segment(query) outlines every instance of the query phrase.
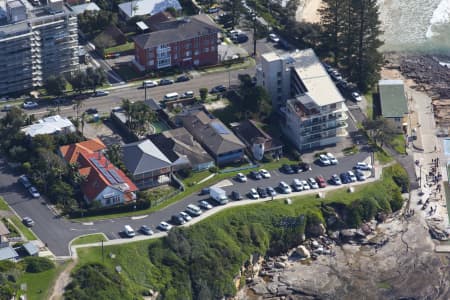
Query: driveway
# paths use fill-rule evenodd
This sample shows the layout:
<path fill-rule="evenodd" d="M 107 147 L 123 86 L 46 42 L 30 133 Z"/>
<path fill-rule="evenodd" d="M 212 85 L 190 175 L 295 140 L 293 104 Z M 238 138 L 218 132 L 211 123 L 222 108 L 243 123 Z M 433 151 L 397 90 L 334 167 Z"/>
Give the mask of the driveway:
<path fill-rule="evenodd" d="M 79 235 L 98 232 L 102 232 L 110 239 L 118 239 L 123 228 L 127 224 L 136 229 L 145 224 L 155 228 L 162 221 L 166 221 L 173 215 L 185 209 L 188 204 L 197 202 L 208 197 L 193 194 L 176 203 L 157 212 L 139 217 L 128 217 L 85 223 L 72 222 L 63 218 L 57 218 L 47 207 L 42 199 L 33 199 L 29 197 L 26 191 L 17 181 L 19 174 L 12 173 L 1 158 L 0 163 L 0 194 L 17 213 L 21 217 L 28 216 L 34 219 L 36 224 L 32 229 L 35 233 L 48 247 L 56 256 L 66 256 L 70 255 L 68 247 L 70 241 Z M 288 175 L 276 170 L 271 172 L 272 178 L 258 181 L 249 179 L 247 183 L 238 183 L 232 179 L 221 182 L 223 189 L 230 193 L 235 190 L 244 195 L 252 188 L 269 186 L 276 187 L 281 180 L 290 184 L 294 178 L 305 179 L 322 174 L 327 180 L 333 174 L 350 170 L 359 161 L 367 159 L 368 153 L 362 152 L 355 155 L 341 158 L 338 166 L 321 167 L 313 164 L 310 172 Z"/>

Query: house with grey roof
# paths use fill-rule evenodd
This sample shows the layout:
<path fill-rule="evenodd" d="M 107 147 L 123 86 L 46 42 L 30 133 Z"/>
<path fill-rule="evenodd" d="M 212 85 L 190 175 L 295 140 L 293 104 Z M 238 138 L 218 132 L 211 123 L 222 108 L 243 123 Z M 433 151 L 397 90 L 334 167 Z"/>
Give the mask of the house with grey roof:
<path fill-rule="evenodd" d="M 136 0 L 138 1 L 133 1 L 122 3 L 118 5 L 119 10 L 119 14 L 127 20 L 137 16 L 154 15 L 158 13 L 166 11 L 169 8 L 174 8 L 178 12 L 182 10 L 182 6 L 180 4 L 178 0 Z"/>
<path fill-rule="evenodd" d="M 393 124 L 394 128 L 398 130 L 399 132 L 402 131 L 403 124 L 407 122 L 407 117 L 408 111 L 407 100 L 404 87 L 404 84 L 402 80 L 380 80 L 378 84 L 379 90 L 379 94 L 381 106 L 381 115 Z"/>
<path fill-rule="evenodd" d="M 184 126 L 192 135 L 215 160 L 217 165 L 222 165 L 241 160 L 243 157 L 246 146 L 236 135 L 219 120 L 208 114 L 202 110 L 197 111 L 192 111 L 180 114 L 178 118 Z"/>
<path fill-rule="evenodd" d="M 6 247 L 0 248 L 0 261 L 4 260 L 17 261 L 19 258 L 19 254 L 11 247 L 10 246 Z"/>
<path fill-rule="evenodd" d="M 128 144 L 126 144 L 122 147 L 122 159 L 128 171 L 131 173 L 133 181 L 139 189 L 143 189 L 169 183 L 171 179 L 172 167 L 172 161 L 151 141 L 147 139 Z"/>
<path fill-rule="evenodd" d="M 176 129 L 165 131 L 161 133 L 149 136 L 149 139 L 172 161 L 174 170 L 178 170 L 186 168 L 190 168 L 195 171 L 199 171 L 207 169 L 214 166 L 214 160 L 201 146 L 185 128 L 181 127 Z"/>

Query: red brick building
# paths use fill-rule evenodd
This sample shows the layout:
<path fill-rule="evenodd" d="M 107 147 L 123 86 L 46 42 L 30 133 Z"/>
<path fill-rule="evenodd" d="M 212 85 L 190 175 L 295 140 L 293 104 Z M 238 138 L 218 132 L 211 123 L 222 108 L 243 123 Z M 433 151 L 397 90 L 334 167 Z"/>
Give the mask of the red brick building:
<path fill-rule="evenodd" d="M 219 28 L 207 15 L 197 15 L 192 17 L 171 21 L 163 22 L 156 25 L 155 31 L 137 36 L 134 40 L 135 46 L 135 63 L 140 70 L 149 70 L 160 69 L 173 66 L 186 67 L 209 65 L 213 65 L 218 63 L 218 45 L 217 43 Z"/>

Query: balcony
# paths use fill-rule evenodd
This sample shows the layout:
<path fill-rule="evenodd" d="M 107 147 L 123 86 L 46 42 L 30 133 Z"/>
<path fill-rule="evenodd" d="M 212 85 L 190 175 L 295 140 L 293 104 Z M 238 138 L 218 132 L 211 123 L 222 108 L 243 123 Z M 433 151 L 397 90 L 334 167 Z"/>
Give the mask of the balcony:
<path fill-rule="evenodd" d="M 320 128 L 310 129 L 309 130 L 309 126 L 307 129 L 303 128 L 301 128 L 300 133 L 299 131 L 300 136 L 306 137 L 309 136 L 322 133 L 330 130 L 347 128 L 349 126 L 348 125 L 345 121 L 341 120 L 343 121 L 337 121 L 336 124 L 335 124 L 331 126 L 324 126 L 326 127 L 320 126 Z"/>

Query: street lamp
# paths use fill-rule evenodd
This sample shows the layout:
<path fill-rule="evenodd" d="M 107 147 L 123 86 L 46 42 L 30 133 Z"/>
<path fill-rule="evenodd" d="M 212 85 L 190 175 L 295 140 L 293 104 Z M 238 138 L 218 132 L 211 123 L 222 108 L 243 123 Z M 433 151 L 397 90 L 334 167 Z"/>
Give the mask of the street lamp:
<path fill-rule="evenodd" d="M 256 57 L 256 42 L 257 44 L 256 35 L 256 22 L 257 18 L 256 13 L 252 12 L 251 15 L 251 19 L 253 22 L 253 56 Z"/>

